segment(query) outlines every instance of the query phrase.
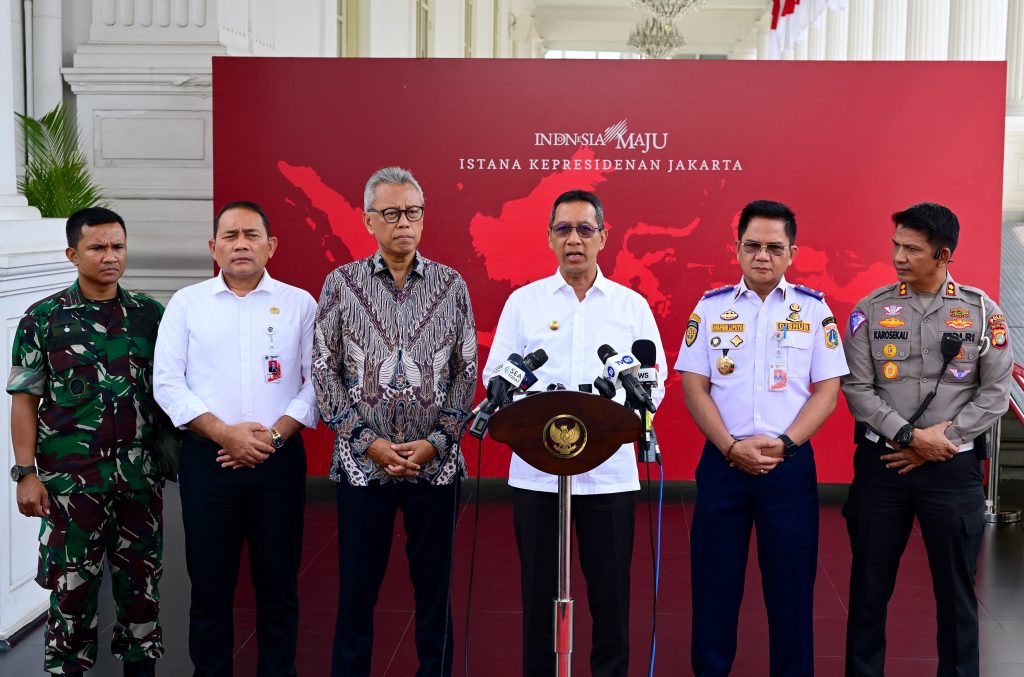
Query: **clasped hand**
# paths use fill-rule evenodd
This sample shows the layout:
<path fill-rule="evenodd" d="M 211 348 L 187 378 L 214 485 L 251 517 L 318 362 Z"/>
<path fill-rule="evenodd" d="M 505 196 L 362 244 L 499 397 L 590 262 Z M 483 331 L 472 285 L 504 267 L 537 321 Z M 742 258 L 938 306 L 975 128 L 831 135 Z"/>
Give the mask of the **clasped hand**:
<path fill-rule="evenodd" d="M 734 444 L 729 455 L 730 466 L 738 468 L 752 475 L 765 475 L 783 461 L 784 443 L 779 439 L 760 434 L 739 441 Z"/>
<path fill-rule="evenodd" d="M 222 447 L 218 452 L 216 460 L 224 468 L 236 469 L 244 467 L 253 468 L 271 456 L 275 451 L 269 429 L 258 423 L 252 422 L 245 422 L 225 427 L 225 431 L 216 440 Z"/>
<path fill-rule="evenodd" d="M 900 475 L 906 474 L 929 461 L 939 462 L 948 460 L 956 454 L 959 449 L 945 435 L 945 430 L 951 425 L 951 421 L 943 421 L 926 428 L 915 429 L 910 445 L 907 449 L 898 450 L 880 457 L 888 469 L 897 469 Z M 895 446 L 894 442 L 889 441 L 890 446 Z"/>
<path fill-rule="evenodd" d="M 378 438 L 366 449 L 366 454 L 392 477 L 419 477 L 422 466 L 437 455 L 437 451 L 433 444 L 425 440 L 421 439 L 399 444 L 393 444 L 382 438 Z"/>

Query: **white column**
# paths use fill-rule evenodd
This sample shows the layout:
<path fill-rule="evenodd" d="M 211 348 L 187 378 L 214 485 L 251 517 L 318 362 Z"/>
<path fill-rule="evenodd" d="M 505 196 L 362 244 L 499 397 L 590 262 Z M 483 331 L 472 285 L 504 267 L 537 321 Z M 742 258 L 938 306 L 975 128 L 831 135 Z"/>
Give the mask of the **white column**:
<path fill-rule="evenodd" d="M 839 10 L 830 8 L 825 13 L 823 17 L 826 23 L 826 50 L 825 59 L 832 61 L 846 60 L 848 53 L 849 24 L 848 19 L 848 13 L 846 9 Z"/>
<path fill-rule="evenodd" d="M 799 37 L 793 49 L 794 55 L 794 60 L 803 61 L 808 60 L 808 38 L 806 30 L 803 35 Z"/>
<path fill-rule="evenodd" d="M 34 0 L 32 8 L 33 42 L 33 116 L 38 118 L 55 108 L 63 99 L 63 82 L 60 72 L 62 65 L 62 25 L 61 0 Z"/>
<path fill-rule="evenodd" d="M 8 219 L 31 219 L 40 217 L 38 210 L 27 206 L 27 201 L 17 193 L 15 128 L 14 115 L 14 88 L 12 42 L 12 0 L 0 0 L 0 221 Z"/>
<path fill-rule="evenodd" d="M 757 60 L 767 60 L 771 58 L 770 42 L 771 22 L 771 17 L 769 13 L 757 22 L 756 34 Z"/>
<path fill-rule="evenodd" d="M 947 60 L 949 51 L 950 0 L 908 0 L 907 40 L 906 60 Z"/>
<path fill-rule="evenodd" d="M 1007 0 L 952 0 L 951 4 L 949 60 L 1004 60 L 1006 55 L 1006 24 L 1008 13 Z"/>
<path fill-rule="evenodd" d="M 906 55 L 907 25 L 907 0 L 876 0 L 873 27 L 873 45 L 872 56 L 874 60 L 882 60 L 895 61 L 904 60 Z"/>
<path fill-rule="evenodd" d="M 1008 7 L 1006 47 L 1007 71 L 1007 114 L 1024 114 L 1024 0 L 1010 0 Z"/>
<path fill-rule="evenodd" d="M 816 21 L 812 21 L 808 27 L 808 34 L 807 41 L 808 49 L 807 58 L 810 60 L 820 61 L 825 59 L 826 49 L 826 17 L 824 13 Z"/>
<path fill-rule="evenodd" d="M 371 4 L 369 18 L 369 57 L 416 57 L 416 10 L 415 3 L 404 0 L 375 0 Z"/>
<path fill-rule="evenodd" d="M 872 60 L 872 54 L 874 11 L 875 0 L 849 0 L 848 10 L 848 60 Z"/>
<path fill-rule="evenodd" d="M 434 0 L 432 8 L 434 32 L 433 57 L 459 58 L 463 56 L 463 37 L 465 21 L 464 17 L 465 5 L 464 0 Z"/>

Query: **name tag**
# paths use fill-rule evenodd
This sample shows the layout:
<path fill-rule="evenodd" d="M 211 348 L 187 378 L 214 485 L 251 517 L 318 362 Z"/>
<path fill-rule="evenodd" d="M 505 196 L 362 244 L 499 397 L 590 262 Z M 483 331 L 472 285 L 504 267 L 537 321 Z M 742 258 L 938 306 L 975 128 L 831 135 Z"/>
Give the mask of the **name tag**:
<path fill-rule="evenodd" d="M 810 333 L 811 331 L 811 324 L 804 322 L 781 321 L 776 323 L 776 327 L 777 331 L 788 331 Z"/>

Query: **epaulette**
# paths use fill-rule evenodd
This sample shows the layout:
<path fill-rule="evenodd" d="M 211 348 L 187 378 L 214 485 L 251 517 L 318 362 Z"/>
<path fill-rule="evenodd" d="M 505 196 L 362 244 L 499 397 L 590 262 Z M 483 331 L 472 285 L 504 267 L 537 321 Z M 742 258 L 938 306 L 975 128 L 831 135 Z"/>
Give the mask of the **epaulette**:
<path fill-rule="evenodd" d="M 984 291 L 979 288 L 966 285 L 958 284 L 960 292 L 964 292 L 965 291 L 976 295 L 982 298 L 990 298 Z"/>
<path fill-rule="evenodd" d="M 864 300 L 871 300 L 889 293 L 899 293 L 898 289 L 903 283 L 891 283 L 878 288 L 874 290 L 865 296 Z"/>
<path fill-rule="evenodd" d="M 705 291 L 702 297 L 704 299 L 710 298 L 719 295 L 726 293 L 735 289 L 735 285 L 727 285 L 721 287 Z"/>
<path fill-rule="evenodd" d="M 811 296 L 818 299 L 819 301 L 823 301 L 825 297 L 824 293 L 820 291 L 812 289 L 800 284 L 792 286 L 795 290 L 806 295 Z"/>

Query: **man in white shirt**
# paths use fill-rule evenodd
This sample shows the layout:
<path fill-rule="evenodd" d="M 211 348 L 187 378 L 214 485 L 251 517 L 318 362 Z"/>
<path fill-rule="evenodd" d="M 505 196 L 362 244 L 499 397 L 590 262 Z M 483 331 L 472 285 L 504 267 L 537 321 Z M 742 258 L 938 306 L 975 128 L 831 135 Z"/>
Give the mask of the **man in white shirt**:
<path fill-rule="evenodd" d="M 177 292 L 168 304 L 155 349 L 154 396 L 176 426 L 187 428 L 181 456 L 180 487 L 191 593 L 189 649 L 197 677 L 232 675 L 233 637 L 232 608 L 242 545 L 247 542 L 257 606 L 257 643 L 259 654 L 257 676 L 294 676 L 298 624 L 297 574 L 301 556 L 306 464 L 300 429 L 316 425 L 317 411 L 310 373 L 316 303 L 308 292 L 274 280 L 264 268 L 278 246 L 263 210 L 253 202 L 228 203 L 218 212 L 209 246 L 221 274 Z"/>
<path fill-rule="evenodd" d="M 818 500 L 814 457 L 809 440 L 835 408 L 841 376 L 848 372 L 836 320 L 820 292 L 788 282 L 783 276 L 797 252 L 795 214 L 783 203 L 760 200 L 745 205 L 738 222 L 737 258 L 744 275 L 738 284 L 705 292 L 689 319 L 675 368 L 681 372 L 687 409 L 707 439 L 696 473 L 698 494 L 691 525 L 691 577 L 693 610 L 691 660 L 695 676 L 722 677 L 730 674 L 737 647 L 736 633 L 752 525 L 756 525 L 758 554 L 769 626 L 770 673 L 771 677 L 806 677 L 813 674 L 812 606 L 818 542 Z"/>
<path fill-rule="evenodd" d="M 602 203 L 594 193 L 575 189 L 558 196 L 553 205 L 547 239 L 559 262 L 557 273 L 512 292 L 500 317 L 483 375 L 485 382 L 497 365 L 511 353 L 526 354 L 542 347 L 550 359 L 537 373 L 538 381 L 533 388 L 540 390 L 559 382 L 569 389 L 592 383 L 603 367 L 597 353 L 598 346 L 606 343 L 621 353 L 630 351 L 635 339 L 653 340 L 658 355 L 659 385 L 652 394 L 655 405 L 664 397 L 665 359 L 658 329 L 648 304 L 641 295 L 602 276 L 596 257 L 606 243 Z M 593 645 L 590 659 L 591 673 L 596 677 L 628 674 L 630 577 L 635 519 L 635 496 L 640 487 L 634 449 L 626 444 L 595 470 L 573 477 L 573 518 L 593 622 Z M 520 558 L 523 612 L 523 675 L 551 675 L 555 668 L 553 600 L 556 596 L 558 533 L 557 476 L 538 471 L 513 455 L 508 480 L 513 489 L 513 518 Z"/>

